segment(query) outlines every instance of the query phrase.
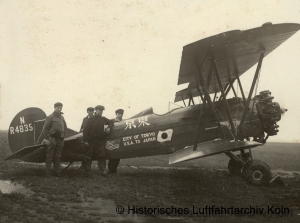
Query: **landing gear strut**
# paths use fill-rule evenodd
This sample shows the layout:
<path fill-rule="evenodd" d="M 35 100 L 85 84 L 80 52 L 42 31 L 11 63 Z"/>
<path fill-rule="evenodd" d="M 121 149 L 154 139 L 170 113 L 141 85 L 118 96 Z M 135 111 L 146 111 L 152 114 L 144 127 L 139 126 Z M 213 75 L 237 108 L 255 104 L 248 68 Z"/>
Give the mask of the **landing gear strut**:
<path fill-rule="evenodd" d="M 230 174 L 235 175 L 241 175 L 242 171 L 242 165 L 241 165 L 233 159 L 231 158 L 229 161 L 228 166 L 228 170 Z"/>
<path fill-rule="evenodd" d="M 262 186 L 266 185 L 271 181 L 272 177 L 270 169 L 268 165 L 264 162 L 259 160 L 253 159 L 252 158 L 250 153 L 246 153 L 242 149 L 241 154 L 237 155 L 236 155 L 231 152 L 225 154 L 231 158 L 229 161 L 228 166 L 228 170 L 230 174 L 235 175 L 241 176 L 249 183 L 256 186 Z"/>

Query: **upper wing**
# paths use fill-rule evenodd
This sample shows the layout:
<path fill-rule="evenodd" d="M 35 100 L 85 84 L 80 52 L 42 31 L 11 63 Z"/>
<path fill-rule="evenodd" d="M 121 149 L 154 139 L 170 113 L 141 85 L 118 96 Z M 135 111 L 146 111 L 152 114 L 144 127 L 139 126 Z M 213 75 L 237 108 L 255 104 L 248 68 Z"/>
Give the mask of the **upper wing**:
<path fill-rule="evenodd" d="M 229 83 L 237 75 L 241 75 L 257 63 L 259 59 L 261 51 L 265 49 L 265 56 L 266 56 L 300 29 L 300 24 L 293 23 L 277 24 L 273 25 L 269 23 L 260 27 L 243 31 L 239 30 L 235 30 L 223 33 L 203 39 L 185 46 L 183 48 L 182 56 L 178 81 L 178 85 L 185 83 L 189 83 L 189 87 L 176 93 L 175 102 L 199 95 L 197 88 L 196 76 L 201 72 L 205 81 L 207 82 L 209 75 L 209 71 L 213 57 L 217 66 L 223 86 Z M 212 77 L 208 89 L 209 93 L 219 92 L 220 90 L 215 79 Z M 202 93 L 204 92 L 200 86 L 199 87 Z"/>

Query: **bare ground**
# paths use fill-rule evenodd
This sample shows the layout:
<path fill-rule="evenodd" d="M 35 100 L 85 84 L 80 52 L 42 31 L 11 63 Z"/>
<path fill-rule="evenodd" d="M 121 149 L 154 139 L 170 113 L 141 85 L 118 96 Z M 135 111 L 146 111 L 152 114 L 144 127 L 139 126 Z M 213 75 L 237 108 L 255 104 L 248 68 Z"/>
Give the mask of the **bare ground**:
<path fill-rule="evenodd" d="M 44 165 L 35 165 L 16 162 L 0 162 L 0 180 L 7 180 L 24 185 L 29 191 L 21 193 L 4 194 L 0 192 L 0 222 L 149 222 L 194 222 L 198 221 L 213 222 L 300 222 L 300 167 L 299 144 L 290 144 L 270 143 L 265 146 L 254 150 L 254 156 L 267 162 L 273 170 L 273 175 L 281 175 L 286 186 L 258 187 L 249 185 L 241 178 L 230 175 L 226 169 L 228 160 L 226 156 L 220 155 L 183 163 L 168 167 L 168 156 L 162 156 L 130 159 L 120 161 L 119 174 L 106 177 L 98 176 L 97 167 L 93 168 L 93 179 L 87 178 L 74 166 L 65 172 L 61 178 L 44 178 Z M 263 214 L 243 215 L 234 214 L 220 215 L 199 214 L 195 213 L 208 205 L 216 207 L 235 208 L 264 208 Z M 142 208 L 146 206 L 148 211 L 155 208 L 173 208 L 172 214 L 152 214 L 145 215 L 141 214 L 133 216 L 126 214 L 128 206 Z M 290 213 L 279 215 L 266 212 L 271 206 L 287 208 Z M 7 146 L 2 139 L 1 144 L 1 161 L 9 153 Z M 115 208 L 119 205 L 125 206 L 125 214 L 118 215 Z M 179 208 L 187 208 L 188 213 L 181 213 Z"/>

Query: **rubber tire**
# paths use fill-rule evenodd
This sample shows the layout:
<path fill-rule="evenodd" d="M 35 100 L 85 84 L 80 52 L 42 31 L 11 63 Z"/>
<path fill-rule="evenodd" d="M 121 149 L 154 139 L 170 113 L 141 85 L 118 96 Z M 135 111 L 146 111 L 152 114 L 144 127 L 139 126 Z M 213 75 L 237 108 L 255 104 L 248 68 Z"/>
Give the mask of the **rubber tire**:
<path fill-rule="evenodd" d="M 239 177 L 242 173 L 242 166 L 233 159 L 231 158 L 228 163 L 228 169 L 229 173 L 233 175 L 238 175 Z"/>
<path fill-rule="evenodd" d="M 242 171 L 242 175 L 246 180 L 249 183 L 256 186 L 263 186 L 268 185 L 272 178 L 272 175 L 269 167 L 265 162 L 258 160 L 252 160 L 245 165 Z M 254 178 L 257 177 L 257 179 Z"/>

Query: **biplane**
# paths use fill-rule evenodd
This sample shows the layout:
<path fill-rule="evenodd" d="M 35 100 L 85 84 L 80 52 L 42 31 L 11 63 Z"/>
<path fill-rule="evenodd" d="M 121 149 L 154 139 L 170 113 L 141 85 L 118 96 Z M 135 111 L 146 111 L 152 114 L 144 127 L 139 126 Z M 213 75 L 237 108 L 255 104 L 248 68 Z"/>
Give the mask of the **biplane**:
<path fill-rule="evenodd" d="M 182 56 L 178 80 L 178 85 L 188 83 L 188 87 L 176 93 L 175 102 L 183 101 L 185 107 L 177 108 L 162 114 L 155 114 L 151 107 L 130 118 L 114 124 L 110 134 L 105 138 L 107 159 L 120 159 L 169 154 L 169 164 L 177 163 L 223 153 L 229 157 L 228 170 L 232 174 L 241 176 L 250 183 L 258 186 L 268 184 L 272 178 L 270 168 L 265 162 L 253 159 L 251 149 L 265 144 L 268 138 L 278 133 L 278 124 L 285 109 L 281 108 L 278 103 L 273 101 L 274 98 L 268 90 L 263 91 L 256 95 L 254 93 L 257 86 L 263 59 L 270 53 L 300 29 L 300 24 L 291 23 L 279 24 L 266 23 L 260 27 L 243 31 L 239 30 L 230 31 L 215 35 L 184 46 Z M 13 153 L 5 160 L 18 159 L 28 162 L 45 162 L 46 145 L 41 144 L 43 136 L 42 131 L 46 115 L 40 108 L 27 108 L 18 113 L 11 122 L 8 133 L 9 145 Z M 82 133 L 68 129 L 68 134 L 65 138 L 65 143 L 62 154 L 62 162 L 69 162 L 80 161 L 87 146 L 82 141 Z M 240 80 L 240 76 L 257 64 L 256 69 L 248 95 L 246 95 Z M 200 104 L 196 104 L 194 98 L 199 97 Z M 228 98 L 229 92 L 235 97 Z"/>

